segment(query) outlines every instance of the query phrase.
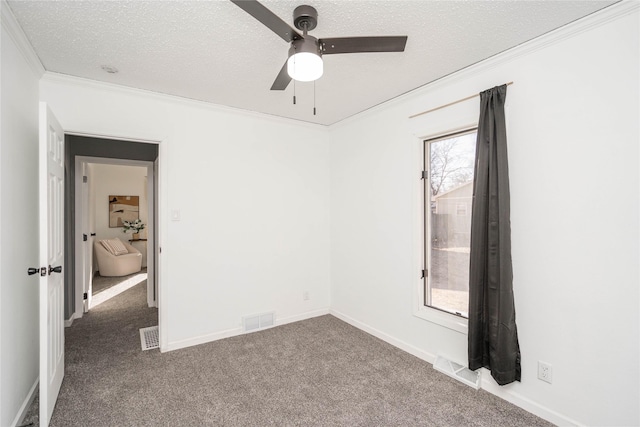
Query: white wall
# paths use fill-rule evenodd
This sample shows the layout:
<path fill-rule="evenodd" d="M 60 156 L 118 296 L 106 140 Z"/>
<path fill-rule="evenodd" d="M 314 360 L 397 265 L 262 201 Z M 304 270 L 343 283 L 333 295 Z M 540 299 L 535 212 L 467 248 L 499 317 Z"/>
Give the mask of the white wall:
<path fill-rule="evenodd" d="M 498 393 L 556 422 L 595 425 L 639 425 L 639 246 L 638 217 L 639 171 L 638 96 L 639 56 L 638 11 L 636 3 L 633 13 L 568 36 L 574 26 L 483 63 L 333 127 L 331 140 L 332 309 L 339 315 L 428 359 L 439 353 L 466 362 L 466 335 L 412 315 L 421 264 L 419 211 L 420 137 L 468 124 L 466 110 L 473 109 L 477 118 L 478 102 L 410 120 L 409 116 L 506 82 L 515 81 L 508 89 L 508 141 L 512 203 L 511 212 L 515 301 L 522 358 L 522 382 L 501 388 Z M 537 380 L 538 359 L 553 365 L 553 385 Z M 619 208 L 610 211 L 608 200 L 619 200 Z M 615 10 L 630 10 L 629 3 Z"/>
<path fill-rule="evenodd" d="M 91 177 L 92 181 L 91 188 L 93 192 L 94 203 L 93 207 L 95 224 L 93 230 L 96 234 L 96 239 L 101 239 L 117 237 L 124 241 L 131 238 L 131 233 L 123 233 L 122 227 L 114 228 L 109 228 L 109 209 L 108 196 L 113 195 L 120 195 L 139 196 L 139 210 L 140 218 L 147 227 L 142 231 L 147 232 L 149 227 L 148 216 L 147 194 L 145 181 L 147 173 L 147 167 L 100 164 L 91 164 Z"/>
<path fill-rule="evenodd" d="M 37 168 L 38 150 L 38 76 L 17 47 L 13 30 L 5 3 L 1 2 L 2 13 L 1 50 L 0 154 L 0 262 L 0 426 L 8 426 L 15 422 L 38 377 L 38 298 L 39 276 L 26 276 L 27 267 L 38 267 L 38 202 Z"/>
<path fill-rule="evenodd" d="M 329 153 L 325 129 L 280 119 L 104 85 L 49 74 L 41 82 L 41 99 L 48 102 L 66 131 L 160 141 L 160 262 L 160 321 L 166 349 L 176 348 L 239 332 L 241 316 L 275 310 L 280 322 L 328 312 L 329 302 Z M 180 221 L 170 221 L 171 211 L 180 211 Z M 309 291 L 310 300 L 303 301 L 303 291 Z"/>

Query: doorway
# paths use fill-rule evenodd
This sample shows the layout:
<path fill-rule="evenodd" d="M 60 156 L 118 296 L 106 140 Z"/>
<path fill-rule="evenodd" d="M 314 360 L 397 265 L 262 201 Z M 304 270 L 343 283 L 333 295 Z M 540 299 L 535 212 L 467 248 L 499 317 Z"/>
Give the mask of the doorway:
<path fill-rule="evenodd" d="M 78 311 L 85 313 L 105 300 L 109 295 L 114 296 L 136 284 L 136 280 L 146 280 L 147 306 L 157 307 L 157 288 L 154 251 L 155 245 L 155 221 L 154 166 L 153 162 L 132 160 L 100 158 L 85 156 L 75 156 L 75 165 L 76 175 L 75 179 L 76 241 L 75 263 L 76 267 L 75 280 L 76 317 L 80 317 Z M 115 273 L 100 268 L 101 257 L 110 257 L 109 262 L 117 260 L 122 257 L 110 256 L 99 243 L 109 239 L 117 239 L 140 254 L 138 264 L 129 266 L 131 259 L 122 259 L 122 263 L 128 270 Z M 125 232 L 124 224 L 135 222 L 143 225 L 139 233 Z M 93 295 L 100 291 L 100 297 L 94 300 Z M 98 286 L 93 286 L 96 279 Z"/>
<path fill-rule="evenodd" d="M 75 318 L 80 318 L 91 306 L 92 279 L 95 269 L 93 250 L 94 240 L 119 234 L 124 241 L 133 240 L 118 227 L 109 229 L 109 224 L 101 224 L 97 228 L 96 219 L 108 216 L 106 211 L 97 216 L 98 203 L 92 203 L 92 198 L 101 197 L 91 193 L 90 171 L 100 168 L 136 168 L 140 176 L 146 176 L 146 183 L 138 183 L 137 197 L 144 199 L 143 206 L 139 209 L 145 212 L 147 229 L 144 245 L 147 253 L 145 259 L 147 266 L 147 304 L 151 307 L 157 307 L 158 283 L 158 200 L 158 144 L 66 134 L 65 139 L 65 168 L 66 172 L 65 193 L 65 270 L 74 273 L 66 275 L 64 299 L 65 325 L 70 326 Z M 139 238 L 135 245 L 142 245 Z M 103 218 L 101 222 L 108 221 Z"/>

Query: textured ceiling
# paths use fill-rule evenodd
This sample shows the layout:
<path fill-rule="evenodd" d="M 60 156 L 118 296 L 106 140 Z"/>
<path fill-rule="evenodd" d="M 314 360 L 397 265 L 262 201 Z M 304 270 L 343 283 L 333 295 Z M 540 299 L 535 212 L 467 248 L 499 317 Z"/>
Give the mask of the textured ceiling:
<path fill-rule="evenodd" d="M 371 53 L 324 56 L 324 76 L 315 83 L 317 115 L 313 115 L 313 83 L 296 83 L 297 106 L 292 104 L 293 83 L 284 91 L 270 91 L 271 84 L 287 58 L 288 44 L 230 1 L 21 1 L 9 0 L 9 5 L 47 71 L 49 71 L 194 99 L 232 107 L 326 125 L 334 123 L 608 6 L 616 1 L 341 1 L 309 0 L 262 2 L 290 25 L 293 8 L 301 4 L 310 4 L 318 10 L 318 27 L 309 34 L 319 38 L 326 37 L 389 35 L 409 35 L 404 53 Z M 119 72 L 111 75 L 101 68 L 105 65 L 117 68 Z"/>

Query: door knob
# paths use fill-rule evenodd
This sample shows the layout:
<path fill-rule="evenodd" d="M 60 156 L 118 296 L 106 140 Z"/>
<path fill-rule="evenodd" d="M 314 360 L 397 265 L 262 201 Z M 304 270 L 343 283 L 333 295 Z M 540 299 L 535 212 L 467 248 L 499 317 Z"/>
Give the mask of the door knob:
<path fill-rule="evenodd" d="M 61 273 L 62 271 L 62 266 L 60 266 L 52 267 L 50 264 L 49 266 L 48 273 L 50 276 L 53 272 L 57 273 Z"/>
<path fill-rule="evenodd" d="M 27 269 L 29 270 L 27 271 L 28 275 L 32 275 L 40 273 L 41 276 L 46 276 L 47 272 L 47 268 L 46 267 L 38 268 L 31 268 L 33 267 Z"/>

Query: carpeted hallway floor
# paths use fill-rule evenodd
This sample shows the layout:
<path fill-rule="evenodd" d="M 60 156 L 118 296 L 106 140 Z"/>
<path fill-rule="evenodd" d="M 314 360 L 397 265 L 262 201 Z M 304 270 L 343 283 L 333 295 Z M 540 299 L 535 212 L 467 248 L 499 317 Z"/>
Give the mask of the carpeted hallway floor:
<path fill-rule="evenodd" d="M 147 308 L 144 281 L 100 305 L 66 329 L 66 374 L 51 422 L 52 426 L 434 426 L 546 426 L 550 424 L 484 391 L 476 391 L 434 370 L 430 365 L 379 340 L 329 315 L 163 354 L 157 350 L 141 351 L 138 329 L 157 324 L 157 310 Z M 37 422 L 37 400 L 24 423 Z"/>

